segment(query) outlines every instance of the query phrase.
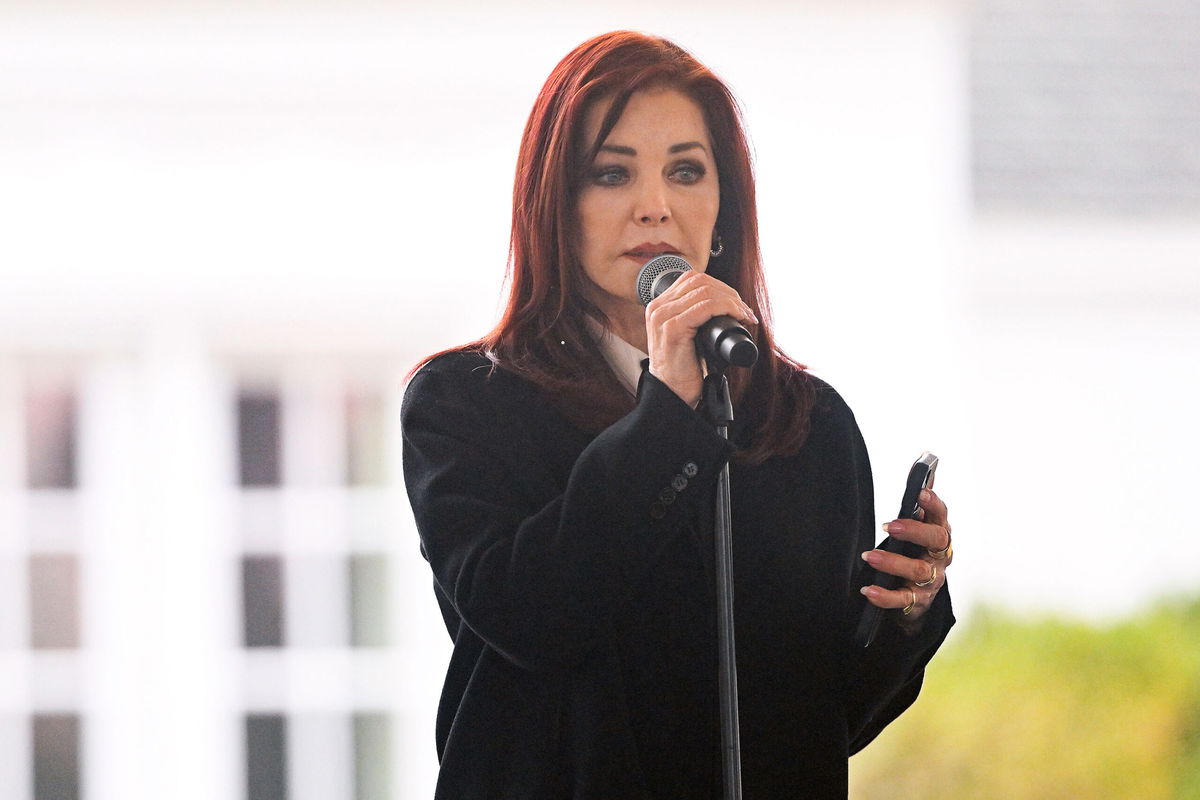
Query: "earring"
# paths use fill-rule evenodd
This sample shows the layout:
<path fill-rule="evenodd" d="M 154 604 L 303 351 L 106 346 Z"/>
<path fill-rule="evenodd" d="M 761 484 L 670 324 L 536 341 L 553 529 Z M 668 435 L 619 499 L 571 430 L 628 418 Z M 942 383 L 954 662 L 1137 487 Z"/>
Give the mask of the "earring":
<path fill-rule="evenodd" d="M 710 256 L 714 258 L 719 257 L 724 251 L 723 241 L 719 233 L 716 233 L 716 249 L 710 249 Z"/>

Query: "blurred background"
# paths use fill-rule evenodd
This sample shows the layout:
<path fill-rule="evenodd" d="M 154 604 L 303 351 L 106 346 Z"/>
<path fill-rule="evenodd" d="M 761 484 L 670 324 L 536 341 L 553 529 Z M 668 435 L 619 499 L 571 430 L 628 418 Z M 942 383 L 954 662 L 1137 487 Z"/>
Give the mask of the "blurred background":
<path fill-rule="evenodd" d="M 1192 0 L 926 0 L 643 4 L 622 0 L 580 10 L 549 2 L 443 5 L 396 2 L 34 2 L 0 1 L 0 797 L 13 800 L 429 798 L 436 773 L 432 719 L 449 650 L 400 482 L 397 416 L 405 372 L 423 355 L 482 335 L 496 319 L 506 252 L 512 172 L 522 125 L 545 75 L 574 44 L 606 30 L 630 27 L 675 38 L 728 81 L 742 101 L 756 155 L 763 248 L 781 343 L 848 399 L 871 447 L 880 521 L 894 517 L 907 467 L 926 448 L 942 457 L 937 488 L 950 505 L 958 553 L 951 580 L 960 623 L 929 670 L 922 700 L 851 764 L 854 798 L 1200 798 L 1200 538 L 1192 531 L 1200 442 L 1200 4 Z"/>

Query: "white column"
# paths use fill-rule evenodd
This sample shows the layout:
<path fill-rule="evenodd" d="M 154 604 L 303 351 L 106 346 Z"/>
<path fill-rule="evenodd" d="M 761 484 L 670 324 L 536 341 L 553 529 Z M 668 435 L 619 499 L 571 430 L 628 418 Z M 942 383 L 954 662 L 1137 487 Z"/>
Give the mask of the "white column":
<path fill-rule="evenodd" d="M 185 326 L 153 327 L 139 358 L 97 360 L 84 376 L 80 428 L 81 484 L 86 510 L 83 601 L 87 675 L 84 741 L 85 792 L 90 800 L 203 800 L 238 797 L 242 788 L 239 722 L 233 701 L 232 652 L 236 642 L 236 561 L 231 553 L 228 501 L 231 400 L 212 370 L 199 338 Z"/>
<path fill-rule="evenodd" d="M 12 652 L 27 647 L 29 624 L 28 593 L 25 564 L 28 556 L 28 538 L 24 529 L 23 510 L 23 485 L 24 437 L 22 422 L 23 391 L 18 368 L 14 361 L 0 359 L 0 653 L 6 657 Z M 0 783 L 0 797 L 7 797 L 4 785 Z M 0 713 L 11 713 L 12 709 L 0 706 Z M 5 673 L 0 673 L 0 685 L 4 684 Z"/>
<path fill-rule="evenodd" d="M 24 800 L 32 797 L 32 750 L 30 738 L 29 656 L 26 650 L 30 623 L 28 596 L 27 543 L 19 500 L 23 482 L 24 438 L 22 423 L 22 385 L 17 363 L 10 359 L 0 359 L 0 754 L 0 797 Z"/>
<path fill-rule="evenodd" d="M 353 730 L 350 714 L 342 712 L 296 713 L 289 718 L 288 741 L 289 761 L 288 772 L 289 800 L 351 800 L 354 796 L 354 777 Z"/>

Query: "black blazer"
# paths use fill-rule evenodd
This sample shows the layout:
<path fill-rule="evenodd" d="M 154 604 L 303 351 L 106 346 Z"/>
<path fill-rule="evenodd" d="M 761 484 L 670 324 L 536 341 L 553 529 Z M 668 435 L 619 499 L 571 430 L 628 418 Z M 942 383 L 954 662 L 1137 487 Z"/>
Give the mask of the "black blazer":
<path fill-rule="evenodd" d="M 610 800 L 614 798 L 713 798 L 721 795 L 710 506 L 717 475 L 733 450 L 698 413 L 646 372 L 633 411 L 597 436 L 575 428 L 529 383 L 473 353 L 457 353 L 437 358 L 412 377 L 402 408 L 404 474 L 423 551 L 433 570 L 434 587 L 454 648 L 439 708 L 436 739 L 441 768 L 436 797 L 440 800 L 479 798 Z M 812 377 L 818 391 L 809 438 L 798 455 L 753 466 L 732 464 L 736 628 L 745 798 L 846 797 L 848 756 L 867 743 L 918 696 L 924 666 L 954 623 L 947 590 L 941 592 L 918 634 L 907 636 L 890 620 L 865 655 L 850 644 L 865 575 L 859 553 L 875 545 L 871 472 L 853 414 L 833 389 Z"/>

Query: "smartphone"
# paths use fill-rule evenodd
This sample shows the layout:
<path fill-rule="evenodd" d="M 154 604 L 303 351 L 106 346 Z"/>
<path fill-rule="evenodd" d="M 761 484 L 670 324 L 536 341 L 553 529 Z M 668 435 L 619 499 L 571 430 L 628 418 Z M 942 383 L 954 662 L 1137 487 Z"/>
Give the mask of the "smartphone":
<path fill-rule="evenodd" d="M 911 466 L 897 519 L 918 519 L 920 490 L 932 486 L 939 458 L 926 450 Z M 876 635 L 884 610 L 867 601 L 855 634 L 855 643 L 864 648 L 870 645 Z M 918 544 L 898 540 L 889 536 L 876 548 L 912 558 L 920 558 L 926 549 Z M 869 577 L 863 585 L 877 585 L 886 589 L 896 589 L 905 583 L 903 578 L 868 567 Z"/>

